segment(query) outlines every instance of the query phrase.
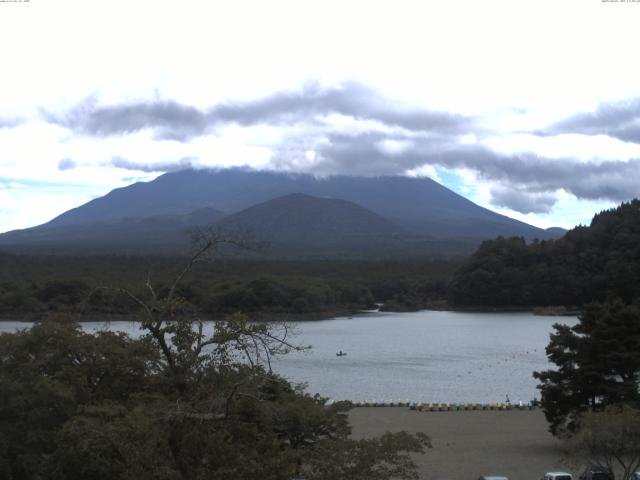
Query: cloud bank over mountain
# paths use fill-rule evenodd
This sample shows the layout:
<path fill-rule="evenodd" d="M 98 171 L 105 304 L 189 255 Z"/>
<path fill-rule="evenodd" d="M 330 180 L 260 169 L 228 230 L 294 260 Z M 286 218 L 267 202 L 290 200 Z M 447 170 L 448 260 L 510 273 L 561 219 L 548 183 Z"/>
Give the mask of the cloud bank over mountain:
<path fill-rule="evenodd" d="M 398 105 L 372 89 L 358 82 L 347 82 L 337 86 L 322 87 L 316 83 L 309 83 L 299 91 L 284 91 L 250 101 L 222 103 L 208 109 L 200 109 L 170 100 L 156 100 L 104 106 L 99 106 L 95 98 L 89 98 L 60 116 L 43 110 L 43 117 L 48 121 L 68 128 L 77 133 L 98 136 L 107 136 L 131 133 L 149 128 L 154 130 L 159 138 L 181 140 L 203 135 L 211 128 L 232 123 L 244 126 L 263 124 L 289 126 L 308 123 L 317 118 L 337 114 L 360 120 L 376 121 L 388 126 L 394 126 L 416 132 L 433 131 L 447 133 L 459 133 L 468 131 L 470 121 L 463 116 Z"/>
<path fill-rule="evenodd" d="M 578 113 L 553 125 L 547 130 L 548 134 L 569 133 L 577 133 L 587 135 L 607 135 L 627 142 L 640 143 L 640 97 L 622 101 L 602 104 L 595 111 Z"/>
<path fill-rule="evenodd" d="M 254 140 L 269 151 L 269 157 L 259 168 L 309 173 L 318 175 L 347 174 L 362 176 L 401 175 L 427 167 L 468 170 L 478 179 L 488 183 L 491 204 L 523 213 L 548 213 L 553 209 L 562 191 L 580 199 L 624 201 L 640 194 L 636 179 L 640 177 L 640 158 L 593 158 L 586 161 L 574 158 L 542 156 L 530 151 L 508 153 L 492 150 L 482 139 L 495 134 L 480 118 L 405 104 L 390 98 L 361 83 L 352 81 L 330 86 L 308 83 L 298 90 L 281 91 L 256 99 L 240 101 L 226 101 L 204 108 L 159 99 L 102 105 L 93 97 L 63 112 L 53 113 L 42 110 L 42 120 L 68 130 L 73 135 L 102 138 L 129 136 L 147 132 L 155 142 L 169 141 L 187 145 L 204 138 L 224 138 L 226 130 L 265 129 L 272 131 L 266 138 Z M 551 125 L 544 132 L 527 132 L 544 137 L 571 133 L 584 136 L 605 135 L 627 142 L 640 143 L 640 100 L 634 99 L 626 102 L 604 105 L 591 113 L 581 113 Z M 114 154 L 108 164 L 116 168 L 146 172 L 167 172 L 189 167 L 212 166 L 208 159 L 192 154 L 169 160 L 145 161 Z M 72 169 L 75 165 L 61 161 L 59 170 Z"/>

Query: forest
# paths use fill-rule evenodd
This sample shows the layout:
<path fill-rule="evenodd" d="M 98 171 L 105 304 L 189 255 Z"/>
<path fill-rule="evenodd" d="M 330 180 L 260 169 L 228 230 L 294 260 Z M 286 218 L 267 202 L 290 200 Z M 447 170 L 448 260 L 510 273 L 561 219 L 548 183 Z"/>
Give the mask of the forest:
<path fill-rule="evenodd" d="M 256 319 L 317 319 L 374 308 L 376 304 L 387 303 L 386 309 L 413 310 L 440 302 L 446 297 L 446 285 L 460 262 L 455 260 L 301 260 L 297 261 L 226 258 L 194 266 L 191 276 L 179 286 L 182 297 L 207 318 L 215 318 L 241 311 Z M 131 315 L 137 307 L 127 296 L 119 293 L 115 287 L 128 288 L 144 296 L 144 285 L 148 279 L 159 292 L 177 275 L 187 256 L 36 256 L 0 254 L 0 318 L 15 319 L 29 319 L 64 313 L 76 314 L 83 318 L 98 319 Z"/>
<path fill-rule="evenodd" d="M 616 296 L 628 303 L 636 299 L 640 291 L 640 200 L 636 199 L 595 215 L 589 226 L 579 226 L 569 231 L 561 239 L 527 242 L 521 238 L 501 238 L 483 242 L 479 249 L 456 271 L 448 287 L 448 300 L 455 306 L 513 307 L 562 306 L 579 308 L 590 301 L 602 301 L 611 295 Z"/>
<path fill-rule="evenodd" d="M 475 253 L 465 259 L 386 259 L 382 260 L 314 259 L 297 260 L 226 257 L 207 264 L 196 265 L 189 279 L 180 286 L 182 297 L 207 318 L 218 318 L 241 311 L 256 319 L 318 319 L 374 308 L 391 311 L 409 311 L 427 308 L 527 308 L 561 306 L 573 311 L 592 301 L 602 301 L 613 295 L 628 303 L 637 298 L 640 288 L 640 200 L 634 200 L 595 215 L 589 226 L 578 226 L 559 239 L 526 242 L 522 237 L 500 238 L 483 242 Z M 26 319 L 71 312 L 85 318 L 100 319 L 129 315 L 136 309 L 131 300 L 110 287 L 138 289 L 148 281 L 160 292 L 178 272 L 186 256 L 97 255 L 93 256 L 24 255 L 4 253 L 0 255 L 0 318 Z"/>

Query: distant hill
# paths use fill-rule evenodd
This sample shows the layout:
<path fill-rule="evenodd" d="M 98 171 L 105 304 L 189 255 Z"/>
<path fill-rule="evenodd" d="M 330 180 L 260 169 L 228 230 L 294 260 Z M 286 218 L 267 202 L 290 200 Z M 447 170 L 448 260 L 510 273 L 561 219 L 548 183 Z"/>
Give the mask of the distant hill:
<path fill-rule="evenodd" d="M 640 301 L 640 200 L 635 200 L 595 215 L 589 227 L 580 226 L 571 230 L 559 239 L 528 244 L 517 238 L 486 241 L 463 265 L 455 274 L 449 288 L 452 302 L 460 306 L 537 306 L 560 305 L 575 307 L 590 301 L 603 300 L 610 295 L 618 296 L 629 302 L 635 299 Z"/>
<path fill-rule="evenodd" d="M 311 252 L 336 255 L 357 254 L 364 252 L 382 251 L 386 248 L 399 248 L 410 246 L 407 242 L 412 236 L 392 222 L 360 206 L 346 200 L 318 198 L 299 193 L 294 193 L 264 202 L 227 217 L 216 224 L 221 230 L 250 232 L 254 237 L 269 242 L 271 251 L 280 254 Z"/>
<path fill-rule="evenodd" d="M 229 216 L 221 225 L 245 224 L 289 252 L 326 253 L 333 249 L 339 254 L 395 254 L 393 248 L 405 249 L 400 255 L 468 254 L 482 240 L 502 235 L 544 239 L 559 236 L 556 229 L 544 230 L 493 212 L 479 206 L 428 178 L 335 176 L 319 178 L 313 176 L 237 169 L 222 170 L 188 170 L 164 174 L 153 181 L 121 188 L 64 213 L 44 225 L 0 235 L 0 246 L 5 250 L 43 249 L 97 251 L 144 251 L 146 247 L 156 250 L 184 250 L 187 226 L 214 224 L 224 216 Z"/>
<path fill-rule="evenodd" d="M 567 233 L 567 230 L 563 228 L 559 227 L 551 227 L 544 230 L 547 232 L 548 236 L 547 238 L 557 238 L 561 237 Z"/>
<path fill-rule="evenodd" d="M 351 202 L 338 199 L 323 199 L 299 193 L 294 193 L 264 202 L 227 217 L 217 224 L 223 228 L 243 227 L 251 229 L 259 237 L 269 241 L 282 241 L 299 243 L 314 243 L 335 242 L 339 240 L 352 239 L 359 241 L 374 238 L 395 238 L 407 235 L 407 232 L 387 219 Z"/>

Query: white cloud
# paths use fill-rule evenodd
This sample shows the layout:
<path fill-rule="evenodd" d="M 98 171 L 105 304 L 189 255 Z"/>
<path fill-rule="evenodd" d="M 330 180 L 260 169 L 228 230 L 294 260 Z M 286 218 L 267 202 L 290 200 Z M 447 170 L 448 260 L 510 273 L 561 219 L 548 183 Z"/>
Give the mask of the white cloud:
<path fill-rule="evenodd" d="M 380 151 L 389 155 L 401 155 L 409 149 L 415 145 L 409 140 L 404 139 L 400 140 L 396 139 L 385 139 L 378 142 L 377 145 Z"/>
<path fill-rule="evenodd" d="M 483 139 L 482 144 L 497 152 L 507 155 L 532 154 L 542 157 L 559 159 L 566 158 L 573 158 L 583 161 L 596 160 L 627 160 L 640 157 L 640 144 L 627 142 L 604 135 L 563 134 L 552 136 L 541 136 L 530 133 L 492 136 Z"/>
<path fill-rule="evenodd" d="M 440 183 L 444 183 L 438 172 L 437 168 L 432 165 L 427 164 L 406 171 L 405 174 L 410 177 L 427 177 L 431 179 Z"/>
<path fill-rule="evenodd" d="M 0 232 L 23 228 L 27 226 L 40 224 L 50 220 L 62 212 L 75 207 L 79 204 L 90 200 L 96 196 L 95 192 L 102 194 L 107 193 L 108 189 L 97 190 L 80 186 L 61 186 L 42 184 L 27 185 L 12 183 L 4 184 L 0 183 Z"/>

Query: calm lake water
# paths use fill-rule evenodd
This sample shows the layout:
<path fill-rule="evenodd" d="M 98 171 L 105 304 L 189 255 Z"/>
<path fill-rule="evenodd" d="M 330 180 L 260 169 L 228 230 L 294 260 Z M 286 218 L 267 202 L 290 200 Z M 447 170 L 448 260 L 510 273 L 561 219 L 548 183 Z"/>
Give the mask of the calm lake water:
<path fill-rule="evenodd" d="M 544 353 L 554 322 L 575 324 L 575 317 L 553 317 L 535 316 L 530 313 L 474 313 L 422 311 L 413 313 L 371 313 L 312 322 L 291 322 L 297 330 L 297 344 L 313 346 L 309 351 L 292 353 L 274 362 L 274 370 L 295 382 L 307 382 L 309 392 L 336 399 L 444 402 L 503 402 L 508 394 L 511 402 L 528 401 L 539 395 L 531 372 L 551 368 Z M 86 323 L 82 325 L 88 332 L 106 328 L 124 331 L 137 336 L 140 327 L 134 322 L 119 321 L 108 323 Z M 0 332 L 28 327 L 29 323 L 13 322 L 0 322 Z M 339 349 L 348 354 L 342 357 L 335 356 Z"/>

